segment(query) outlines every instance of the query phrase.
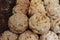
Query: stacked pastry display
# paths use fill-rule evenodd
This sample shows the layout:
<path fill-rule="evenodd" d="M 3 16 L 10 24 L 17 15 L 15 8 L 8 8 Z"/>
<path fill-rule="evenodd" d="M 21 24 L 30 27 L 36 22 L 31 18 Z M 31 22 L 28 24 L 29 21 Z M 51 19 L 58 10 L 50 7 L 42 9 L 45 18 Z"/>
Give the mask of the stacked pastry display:
<path fill-rule="evenodd" d="M 60 9 L 59 0 L 16 0 L 16 4 L 13 8 L 12 11 L 13 15 L 9 17 L 8 25 L 9 29 L 9 30 L 3 32 L 1 36 L 0 35 L 0 40 L 60 40 Z"/>
<path fill-rule="evenodd" d="M 60 33 L 60 25 L 59 27 L 60 23 L 60 9 L 59 0 L 44 0 L 44 2 L 46 6 L 47 15 L 50 17 L 51 21 L 51 29 L 56 33 Z"/>
<path fill-rule="evenodd" d="M 17 0 L 16 5 L 13 9 L 13 15 L 10 17 L 8 22 L 10 22 L 8 24 L 11 31 L 18 34 L 24 32 L 28 27 L 28 19 L 27 15 L 26 15 L 29 4 L 29 0 L 24 1 L 26 0 Z"/>
<path fill-rule="evenodd" d="M 16 5 L 13 9 L 13 14 L 17 13 L 21 13 L 22 11 L 23 14 L 27 14 L 29 5 L 29 2 L 30 4 L 29 0 L 16 0 Z"/>

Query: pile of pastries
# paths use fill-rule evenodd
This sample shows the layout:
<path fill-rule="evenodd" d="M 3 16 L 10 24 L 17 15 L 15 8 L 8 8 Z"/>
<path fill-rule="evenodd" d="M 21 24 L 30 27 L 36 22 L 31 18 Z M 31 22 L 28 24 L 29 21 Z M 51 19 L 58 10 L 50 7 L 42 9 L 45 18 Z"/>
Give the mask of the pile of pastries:
<path fill-rule="evenodd" d="M 0 35 L 0 40 L 60 40 L 60 7 L 59 0 L 16 0 L 16 4 L 12 10 L 13 15 L 9 17 L 8 25 L 9 29 L 9 30 L 3 32 L 2 35 L 1 37 Z"/>

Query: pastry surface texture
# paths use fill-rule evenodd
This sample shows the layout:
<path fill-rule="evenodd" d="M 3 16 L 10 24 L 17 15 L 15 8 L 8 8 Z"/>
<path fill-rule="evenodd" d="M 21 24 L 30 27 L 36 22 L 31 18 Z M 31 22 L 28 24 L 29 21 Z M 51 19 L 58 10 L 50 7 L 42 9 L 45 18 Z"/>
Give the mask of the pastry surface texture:
<path fill-rule="evenodd" d="M 41 36 L 40 39 L 41 40 L 58 40 L 58 36 L 56 35 L 57 34 L 51 31 L 48 32 L 48 33 Z"/>
<path fill-rule="evenodd" d="M 27 29 L 28 25 L 28 17 L 22 13 L 18 14 L 20 13 L 18 13 L 13 15 L 9 18 L 9 20 L 8 24 L 11 31 L 15 33 L 21 33 L 25 31 Z"/>
<path fill-rule="evenodd" d="M 29 2 L 30 4 L 29 0 L 16 0 L 17 2 L 16 1 L 16 6 L 14 6 L 13 10 L 13 14 L 23 12 L 21 13 L 27 14 L 29 6 Z"/>
<path fill-rule="evenodd" d="M 19 36 L 19 40 L 39 40 L 38 35 L 37 35 L 34 33 L 30 31 L 26 31 Z"/>
<path fill-rule="evenodd" d="M 28 15 L 31 16 L 36 13 L 46 14 L 44 13 L 46 13 L 43 2 L 41 1 L 43 0 L 31 0 L 30 7 L 29 6 L 29 11 Z"/>
<path fill-rule="evenodd" d="M 17 40 L 17 37 L 19 37 L 15 34 L 9 31 L 4 31 L 6 32 L 2 33 L 2 35 L 0 39 L 1 40 Z"/>
<path fill-rule="evenodd" d="M 37 13 L 38 14 L 34 14 L 34 15 L 30 17 L 29 22 L 29 28 L 32 29 L 33 32 L 40 34 L 44 34 L 48 32 L 50 28 L 50 20 L 47 16 Z"/>
<path fill-rule="evenodd" d="M 60 18 L 59 18 L 55 20 L 52 20 L 51 23 L 52 26 L 51 27 L 51 30 L 55 32 L 56 33 L 60 33 Z"/>

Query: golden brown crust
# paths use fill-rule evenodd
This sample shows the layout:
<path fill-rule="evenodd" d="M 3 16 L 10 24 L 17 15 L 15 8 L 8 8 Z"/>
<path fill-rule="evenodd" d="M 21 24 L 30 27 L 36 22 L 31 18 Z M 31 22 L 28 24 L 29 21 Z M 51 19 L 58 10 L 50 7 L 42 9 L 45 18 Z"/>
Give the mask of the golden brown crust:
<path fill-rule="evenodd" d="M 16 14 L 15 14 L 10 17 L 9 20 L 8 24 L 11 31 L 15 33 L 21 33 L 25 31 L 27 29 L 28 25 L 28 20 L 27 16 L 22 13 L 18 14 L 20 13 Z"/>
<path fill-rule="evenodd" d="M 29 31 L 26 31 L 19 36 L 19 40 L 38 40 L 39 39 L 37 34 L 34 33 L 28 30 Z"/>
<path fill-rule="evenodd" d="M 16 6 L 13 8 L 13 13 L 18 13 L 23 12 L 21 13 L 27 14 L 29 6 L 29 2 L 30 4 L 29 0 L 17 0 Z"/>
<path fill-rule="evenodd" d="M 15 34 L 9 31 L 5 31 L 2 35 L 0 39 L 1 40 L 17 40 L 17 37 L 19 37 Z"/>
<path fill-rule="evenodd" d="M 47 16 L 37 13 L 38 14 L 34 14 L 31 18 L 30 16 L 29 23 L 29 28 L 33 30 L 32 31 L 39 34 L 43 34 L 48 32 L 50 28 L 50 20 Z"/>

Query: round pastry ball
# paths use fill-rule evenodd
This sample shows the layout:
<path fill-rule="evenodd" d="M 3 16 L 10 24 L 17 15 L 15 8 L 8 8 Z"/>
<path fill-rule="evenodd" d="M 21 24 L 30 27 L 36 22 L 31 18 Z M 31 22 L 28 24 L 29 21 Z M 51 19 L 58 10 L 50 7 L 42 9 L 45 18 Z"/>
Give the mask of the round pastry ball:
<path fill-rule="evenodd" d="M 29 28 L 33 30 L 32 31 L 38 34 L 44 34 L 48 32 L 50 28 L 50 20 L 47 16 L 37 13 L 35 14 L 34 15 L 30 17 L 29 22 Z"/>
<path fill-rule="evenodd" d="M 19 33 L 17 34 L 24 32 L 28 27 L 28 17 L 22 13 L 18 13 L 13 15 L 9 18 L 8 24 L 11 31 L 15 33 Z"/>
<path fill-rule="evenodd" d="M 13 11 L 14 15 L 15 13 L 19 13 L 24 12 L 22 13 L 27 14 L 29 6 L 29 0 L 16 0 L 17 2 L 16 6 L 14 6 Z"/>
<path fill-rule="evenodd" d="M 48 33 L 41 36 L 40 35 L 40 40 L 58 40 L 58 37 L 54 32 L 50 31 Z"/>
<path fill-rule="evenodd" d="M 43 2 L 42 0 L 31 0 L 30 7 L 29 6 L 29 11 L 28 15 L 31 16 L 36 13 L 46 14 L 44 13 L 46 13 Z"/>
<path fill-rule="evenodd" d="M 17 6 L 14 6 L 13 10 L 13 14 L 22 13 L 24 13 L 22 11 L 26 12 L 25 11 L 24 9 L 22 10 L 21 11 L 20 5 L 15 5 Z M 25 12 L 24 14 L 26 14 Z"/>
<path fill-rule="evenodd" d="M 9 31 L 4 31 L 6 32 L 2 33 L 2 35 L 0 39 L 1 40 L 17 40 L 18 35 L 15 34 Z"/>
<path fill-rule="evenodd" d="M 55 32 L 56 33 L 60 33 L 60 18 L 58 18 L 56 19 L 51 21 L 51 26 L 52 24 L 51 29 L 51 30 Z"/>
<path fill-rule="evenodd" d="M 38 35 L 28 30 L 29 31 L 26 31 L 19 36 L 19 40 L 39 40 Z"/>
<path fill-rule="evenodd" d="M 47 15 L 51 18 L 55 19 L 59 17 L 60 17 L 60 5 L 49 5 L 46 7 Z"/>

